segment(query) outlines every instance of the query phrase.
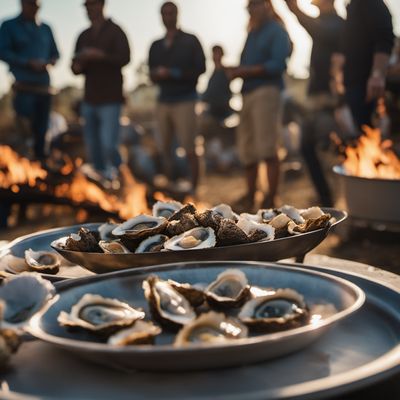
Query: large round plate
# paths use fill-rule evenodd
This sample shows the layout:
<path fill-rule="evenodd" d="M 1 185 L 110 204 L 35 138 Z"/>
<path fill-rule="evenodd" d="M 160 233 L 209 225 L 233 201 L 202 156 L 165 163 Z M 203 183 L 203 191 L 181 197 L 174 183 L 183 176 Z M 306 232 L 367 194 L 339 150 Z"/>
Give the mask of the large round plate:
<path fill-rule="evenodd" d="M 105 273 L 135 267 L 139 267 L 171 263 L 197 261 L 195 260 L 210 261 L 216 260 L 221 261 L 236 260 L 259 261 L 274 261 L 286 258 L 303 256 L 323 241 L 327 235 L 331 227 L 345 220 L 347 216 L 346 212 L 330 208 L 323 208 L 323 212 L 331 214 L 335 222 L 323 229 L 266 242 L 262 242 L 197 250 L 175 251 L 160 252 L 136 254 L 111 254 L 71 251 L 63 249 L 60 245 L 64 240 L 56 240 L 50 245 L 65 258 L 74 263 L 82 266 L 96 273 Z M 76 229 L 67 233 L 77 233 Z"/>
<path fill-rule="evenodd" d="M 65 282 L 58 285 L 59 298 L 48 310 L 39 314 L 31 320 L 30 331 L 33 336 L 92 360 L 110 366 L 115 366 L 126 369 L 163 370 L 188 370 L 234 366 L 257 362 L 291 353 L 304 347 L 319 337 L 336 322 L 348 316 L 361 307 L 365 299 L 363 291 L 355 285 L 345 280 L 321 273 L 308 271 L 298 268 L 246 262 L 224 263 L 185 263 L 153 267 L 148 269 L 123 271 L 106 275 Z M 219 273 L 231 267 L 239 268 L 246 273 L 250 284 L 263 287 L 292 288 L 303 294 L 308 305 L 319 304 L 332 304 L 337 309 L 336 313 L 313 324 L 290 330 L 238 340 L 225 345 L 206 346 L 197 344 L 187 348 L 172 347 L 173 335 L 163 333 L 159 342 L 153 346 L 130 346 L 123 348 L 116 348 L 103 343 L 95 342 L 93 337 L 86 333 L 71 332 L 58 324 L 57 317 L 62 310 L 67 311 L 86 293 L 100 294 L 106 297 L 118 298 L 136 307 L 142 307 L 149 316 L 147 304 L 143 294 L 142 282 L 152 272 L 165 279 L 170 278 L 179 282 L 200 283 L 208 283 L 214 280 Z"/>

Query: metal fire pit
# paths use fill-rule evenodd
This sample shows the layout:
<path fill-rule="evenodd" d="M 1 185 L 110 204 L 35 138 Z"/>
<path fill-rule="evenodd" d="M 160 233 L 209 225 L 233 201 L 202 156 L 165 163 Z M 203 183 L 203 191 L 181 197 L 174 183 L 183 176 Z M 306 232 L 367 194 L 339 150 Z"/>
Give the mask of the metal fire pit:
<path fill-rule="evenodd" d="M 346 174 L 342 166 L 336 166 L 332 169 L 341 179 L 348 212 L 350 217 L 360 219 L 373 224 L 380 223 L 400 226 L 400 209 L 399 205 L 400 193 L 400 180 L 396 180 L 358 177 Z"/>

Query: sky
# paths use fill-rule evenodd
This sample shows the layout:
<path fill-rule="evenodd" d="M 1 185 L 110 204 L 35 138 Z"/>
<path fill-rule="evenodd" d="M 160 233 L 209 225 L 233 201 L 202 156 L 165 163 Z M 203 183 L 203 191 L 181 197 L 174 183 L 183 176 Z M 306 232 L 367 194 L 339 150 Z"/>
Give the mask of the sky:
<path fill-rule="evenodd" d="M 248 17 L 246 9 L 247 0 L 175 0 L 180 10 L 179 17 L 180 25 L 183 30 L 196 34 L 202 43 L 206 56 L 210 59 L 210 48 L 217 43 L 225 47 L 225 63 L 232 65 L 237 64 L 246 36 L 246 28 Z M 107 0 L 106 13 L 125 30 L 129 38 L 132 50 L 132 62 L 124 69 L 125 89 L 131 89 L 137 84 L 136 70 L 139 64 L 147 60 L 148 51 L 152 41 L 163 36 L 164 32 L 159 12 L 163 0 Z M 58 88 L 71 84 L 81 86 L 83 80 L 72 75 L 69 67 L 76 39 L 79 33 L 89 26 L 82 0 L 43 0 L 39 16 L 45 22 L 51 25 L 61 53 L 61 59 L 51 72 L 52 82 Z M 299 77 L 306 77 L 312 41 L 288 11 L 283 0 L 272 0 L 277 10 L 285 21 L 295 47 L 289 66 L 289 73 Z M 13 17 L 19 13 L 20 0 L 1 0 L 0 21 Z M 392 14 L 396 34 L 400 36 L 400 0 L 385 0 Z M 0 95 L 9 89 L 12 79 L 5 64 L 0 62 Z M 310 5 L 310 0 L 298 0 L 301 7 L 311 15 L 317 15 L 316 9 Z M 345 0 L 336 0 L 336 7 L 340 15 L 345 16 Z M 206 85 L 207 75 L 211 73 L 212 65 L 209 61 L 207 74 L 201 78 L 199 86 L 201 90 Z"/>

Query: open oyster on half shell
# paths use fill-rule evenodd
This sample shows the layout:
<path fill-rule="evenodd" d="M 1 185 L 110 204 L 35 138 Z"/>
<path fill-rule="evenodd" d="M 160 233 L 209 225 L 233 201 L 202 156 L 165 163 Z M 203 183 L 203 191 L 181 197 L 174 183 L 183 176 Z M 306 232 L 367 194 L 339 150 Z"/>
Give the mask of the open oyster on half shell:
<path fill-rule="evenodd" d="M 196 227 L 170 239 L 164 243 L 165 249 L 170 250 L 188 250 L 209 248 L 214 247 L 216 243 L 216 239 L 214 231 L 212 228 Z"/>
<path fill-rule="evenodd" d="M 167 328 L 178 329 L 182 326 L 187 324 L 196 318 L 196 314 L 188 299 L 180 293 L 167 281 L 162 280 L 153 275 L 148 277 L 143 283 L 144 294 L 149 304 L 152 316 L 158 322 Z"/>
<path fill-rule="evenodd" d="M 137 320 L 132 327 L 127 328 L 122 330 L 111 336 L 109 338 L 107 343 L 111 345 L 120 347 L 129 345 L 133 345 L 154 344 L 154 338 L 162 332 L 161 328 L 155 325 L 150 321 Z"/>
<path fill-rule="evenodd" d="M 144 318 L 145 314 L 142 310 L 136 309 L 127 304 L 116 299 L 109 298 L 105 298 L 100 295 L 94 294 L 86 294 L 74 305 L 73 305 L 70 312 L 61 311 L 57 319 L 60 325 L 75 328 L 81 328 L 90 331 L 94 333 L 107 335 L 125 327 L 131 326 L 136 321 Z"/>
<path fill-rule="evenodd" d="M 204 291 L 207 301 L 210 305 L 219 308 L 226 308 L 239 307 L 248 299 L 250 292 L 250 287 L 246 275 L 241 270 L 235 269 L 228 269 L 218 275 L 215 281 L 212 282 Z"/>
<path fill-rule="evenodd" d="M 105 252 L 103 253 L 112 254 L 126 254 L 131 253 L 119 240 L 109 241 L 101 240 L 99 243 L 100 248 Z"/>
<path fill-rule="evenodd" d="M 129 240 L 142 240 L 152 235 L 160 234 L 165 229 L 167 224 L 167 220 L 163 217 L 156 217 L 143 214 L 136 217 L 130 219 L 115 228 L 112 232 L 113 235 L 117 237 L 123 237 Z"/>
<path fill-rule="evenodd" d="M 177 201 L 158 201 L 153 205 L 152 210 L 152 215 L 156 217 L 163 217 L 167 219 L 168 219 L 176 212 L 183 208 L 184 206 L 183 204 Z"/>
<path fill-rule="evenodd" d="M 174 344 L 175 347 L 179 347 L 197 344 L 213 344 L 217 345 L 226 343 L 229 343 L 229 341 L 247 337 L 248 331 L 247 327 L 235 319 L 227 317 L 222 313 L 210 312 L 200 315 L 200 316 L 182 328 L 177 335 Z"/>
<path fill-rule="evenodd" d="M 279 289 L 268 295 L 256 297 L 246 302 L 237 317 L 252 330 L 259 332 L 274 332 L 298 327 L 303 325 L 309 317 L 309 311 L 304 301 L 303 296 L 293 289 Z"/>
<path fill-rule="evenodd" d="M 160 234 L 156 234 L 158 235 L 151 236 L 144 240 L 140 243 L 135 251 L 135 253 L 144 253 L 161 251 L 164 247 L 164 243 L 169 239 L 168 236 Z"/>
<path fill-rule="evenodd" d="M 58 255 L 52 252 L 46 251 L 34 251 L 31 249 L 25 251 L 25 260 L 30 269 L 34 271 L 44 273 L 55 274 L 59 271 L 60 263 L 60 259 Z"/>

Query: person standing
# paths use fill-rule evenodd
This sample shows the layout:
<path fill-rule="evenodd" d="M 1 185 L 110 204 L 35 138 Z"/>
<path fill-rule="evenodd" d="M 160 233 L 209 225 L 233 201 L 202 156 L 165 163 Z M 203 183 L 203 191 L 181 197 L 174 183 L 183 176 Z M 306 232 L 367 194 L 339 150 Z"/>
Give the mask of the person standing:
<path fill-rule="evenodd" d="M 328 143 L 330 132 L 337 130 L 334 115 L 334 110 L 336 106 L 336 99 L 331 90 L 331 60 L 333 55 L 340 50 L 340 35 L 343 28 L 344 20 L 337 13 L 334 7 L 334 0 L 313 0 L 312 4 L 319 8 L 320 14 L 317 18 L 312 18 L 301 11 L 296 0 L 286 0 L 287 6 L 297 18 L 302 27 L 309 33 L 313 42 L 310 63 L 310 75 L 308 88 L 307 111 L 302 122 L 301 150 L 312 180 L 319 195 L 320 204 L 327 206 L 333 206 L 331 191 L 324 174 L 322 166 L 317 154 L 318 142 Z"/>
<path fill-rule="evenodd" d="M 74 74 L 83 74 L 85 78 L 85 94 L 81 110 L 84 121 L 84 137 L 89 161 L 93 164 L 94 169 L 98 172 L 107 180 L 115 180 L 118 175 L 118 169 L 121 163 L 121 157 L 119 151 L 119 134 L 120 126 L 119 122 L 123 101 L 124 103 L 122 68 L 130 62 L 130 46 L 126 35 L 122 29 L 109 18 L 105 17 L 104 12 L 105 0 L 86 0 L 84 3 L 91 26 L 80 34 L 77 40 L 75 48 L 75 55 L 72 62 L 72 70 Z"/>
<path fill-rule="evenodd" d="M 169 1 L 162 4 L 161 11 L 162 20 L 166 30 L 166 36 L 152 43 L 149 53 L 149 60 L 150 78 L 160 89 L 156 114 L 159 129 L 161 136 L 165 168 L 168 178 L 172 178 L 173 161 L 172 148 L 173 141 L 175 134 L 179 145 L 185 149 L 191 170 L 192 190 L 195 194 L 199 177 L 199 161 L 195 151 L 196 123 L 195 105 L 197 98 L 196 86 L 199 76 L 205 72 L 205 56 L 201 45 L 196 36 L 185 32 L 178 28 L 178 9 L 175 3 Z"/>
<path fill-rule="evenodd" d="M 239 157 L 241 162 L 245 166 L 247 185 L 247 192 L 244 198 L 238 201 L 237 208 L 248 210 L 253 209 L 259 163 L 266 161 L 269 192 L 265 197 L 262 206 L 266 208 L 274 207 L 278 188 L 280 168 L 277 151 L 281 119 L 282 104 L 281 93 L 284 85 L 283 80 L 283 74 L 286 69 L 286 61 L 291 52 L 291 44 L 287 32 L 277 17 L 270 0 L 249 0 L 247 8 L 250 15 L 249 33 L 242 53 L 240 65 L 229 70 L 231 80 L 238 77 L 243 79 L 242 91 L 243 105 L 240 116 L 241 120 L 238 130 L 237 141 Z"/>
<path fill-rule="evenodd" d="M 391 15 L 383 0 L 351 0 L 347 7 L 347 17 L 343 29 L 341 51 L 334 55 L 332 67 L 334 78 L 334 86 L 339 94 L 344 92 L 345 99 L 351 110 L 356 125 L 360 128 L 364 125 L 371 125 L 371 119 L 376 106 L 377 99 L 383 96 L 385 90 L 387 70 L 390 57 L 394 42 L 393 28 Z"/>
<path fill-rule="evenodd" d="M 0 59 L 9 65 L 10 70 L 15 79 L 13 87 L 15 93 L 14 100 L 14 107 L 16 115 L 17 128 L 20 134 L 32 134 L 34 139 L 33 152 L 34 158 L 44 163 L 46 158 L 45 147 L 45 136 L 48 128 L 51 103 L 51 93 L 49 70 L 59 59 L 59 52 L 50 26 L 40 21 L 37 16 L 41 4 L 40 0 L 21 0 L 21 12 L 18 16 L 3 23 L 0 29 Z"/>

